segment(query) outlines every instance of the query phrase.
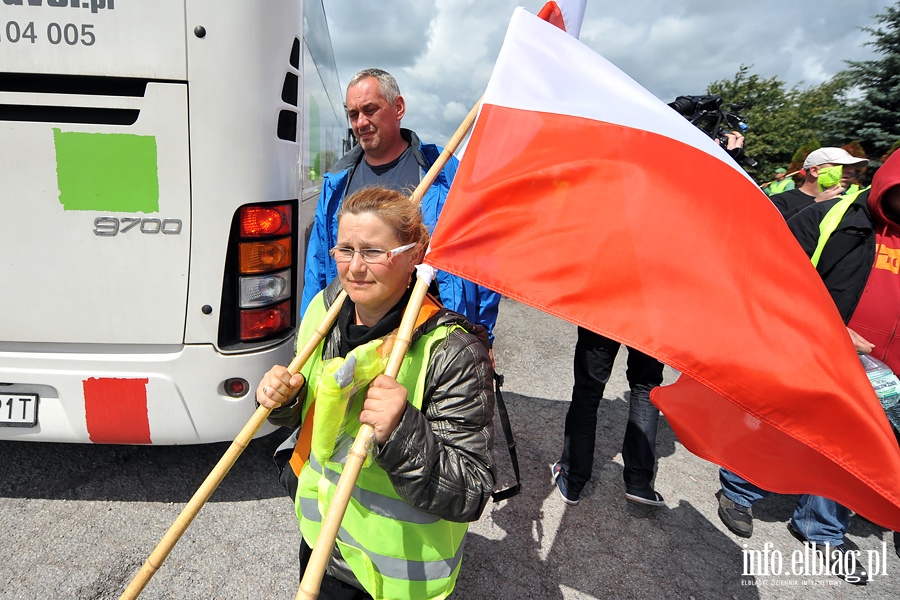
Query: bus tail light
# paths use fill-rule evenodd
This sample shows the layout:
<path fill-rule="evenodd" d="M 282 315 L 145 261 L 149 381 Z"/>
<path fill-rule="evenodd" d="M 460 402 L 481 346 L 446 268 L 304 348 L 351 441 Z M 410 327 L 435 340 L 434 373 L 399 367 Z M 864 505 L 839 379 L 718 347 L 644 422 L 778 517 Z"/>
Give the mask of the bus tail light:
<path fill-rule="evenodd" d="M 239 270 L 241 274 L 260 273 L 290 267 L 292 260 L 291 252 L 292 246 L 290 237 L 275 240 L 256 242 L 244 242 L 240 244 L 239 253 Z"/>
<path fill-rule="evenodd" d="M 242 238 L 264 237 L 290 234 L 292 227 L 292 206 L 287 204 L 268 206 L 245 206 L 240 209 L 240 234 Z"/>
<path fill-rule="evenodd" d="M 275 306 L 259 309 L 240 311 L 240 334 L 242 342 L 264 338 L 290 327 L 291 321 L 291 303 L 287 301 Z"/>
<path fill-rule="evenodd" d="M 253 308 L 264 306 L 290 298 L 291 292 L 291 281 L 290 270 L 264 275 L 244 277 L 240 277 L 240 287 L 239 304 L 240 308 Z"/>
<path fill-rule="evenodd" d="M 296 323 L 296 311 L 299 303 L 295 284 L 299 273 L 295 253 L 298 236 L 296 222 L 297 200 L 245 205 L 238 209 L 233 218 L 226 259 L 219 331 L 219 347 L 235 350 L 249 347 L 245 344 L 263 342 L 288 335 Z"/>

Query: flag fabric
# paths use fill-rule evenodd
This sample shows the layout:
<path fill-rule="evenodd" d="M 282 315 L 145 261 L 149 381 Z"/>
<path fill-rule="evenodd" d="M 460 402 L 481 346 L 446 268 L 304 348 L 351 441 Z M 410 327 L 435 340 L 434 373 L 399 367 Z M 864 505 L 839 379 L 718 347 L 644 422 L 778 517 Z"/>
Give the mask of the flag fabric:
<path fill-rule="evenodd" d="M 552 24 L 576 38 L 579 38 L 587 0 L 549 0 L 538 13 L 538 17 Z M 467 135 L 455 153 L 458 159 L 462 159 L 470 137 Z"/>
<path fill-rule="evenodd" d="M 434 233 L 428 263 L 654 356 L 682 373 L 676 383 L 655 389 L 652 396 L 683 444 L 695 454 L 716 463 L 773 492 L 817 494 L 834 499 L 878 524 L 900 531 L 900 451 L 838 313 L 821 280 L 771 202 L 717 143 L 581 42 L 519 8 L 513 16 L 468 147 Z"/>
<path fill-rule="evenodd" d="M 587 0 L 549 0 L 542 8 L 538 14 L 540 18 L 551 23 L 576 38 L 580 38 L 580 32 Z"/>

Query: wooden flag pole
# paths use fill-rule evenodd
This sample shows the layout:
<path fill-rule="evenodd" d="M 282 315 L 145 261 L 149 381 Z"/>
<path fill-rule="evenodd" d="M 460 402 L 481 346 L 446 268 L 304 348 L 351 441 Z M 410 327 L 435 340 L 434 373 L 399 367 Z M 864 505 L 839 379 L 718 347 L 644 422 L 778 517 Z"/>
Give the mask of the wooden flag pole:
<path fill-rule="evenodd" d="M 331 552 L 336 540 L 338 531 L 363 464 L 374 440 L 374 430 L 369 424 L 362 424 L 344 466 L 329 508 L 323 520 L 320 531 L 296 595 L 296 600 L 313 600 L 317 598 Z M 420 273 L 403 317 L 385 374 L 395 378 L 410 343 L 415 322 L 433 277 L 433 270 L 429 270 L 431 277 L 426 278 Z M 409 199 L 419 205 L 424 195 L 446 163 L 457 149 L 475 122 L 481 103 L 480 98 L 463 121 L 442 152 L 411 195 Z"/>
<path fill-rule="evenodd" d="M 410 198 L 414 202 L 420 205 L 424 195 L 446 163 L 458 148 L 473 125 L 477 116 L 482 101 L 479 99 L 462 122 L 460 126 L 450 139 L 442 152 L 415 189 Z"/>
<path fill-rule="evenodd" d="M 187 504 L 121 596 L 120 600 L 131 600 L 137 598 L 151 578 L 162 565 L 175 545 L 220 483 L 271 413 L 272 409 L 260 405 L 216 465 Z M 334 323 L 347 294 L 343 290 L 330 308 L 311 338 L 299 352 L 288 367 L 289 373 L 294 374 L 299 372 Z"/>

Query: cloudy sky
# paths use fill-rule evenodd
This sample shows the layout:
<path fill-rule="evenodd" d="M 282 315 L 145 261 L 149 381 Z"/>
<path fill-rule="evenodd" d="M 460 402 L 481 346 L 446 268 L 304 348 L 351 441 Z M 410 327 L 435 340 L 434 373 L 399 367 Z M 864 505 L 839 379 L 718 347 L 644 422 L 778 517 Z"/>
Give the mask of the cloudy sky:
<path fill-rule="evenodd" d="M 754 0 L 742 2 L 713 0 L 588 0 L 580 39 L 666 103 L 681 95 L 701 95 L 712 80 L 731 79 L 742 64 L 751 66 L 751 71 L 765 78 L 776 76 L 789 86 L 805 87 L 823 82 L 846 66 L 844 60 L 865 60 L 875 57 L 871 48 L 863 45 L 871 36 L 858 28 L 874 24 L 872 17 L 897 0 Z M 403 125 L 416 131 L 424 139 L 444 145 L 484 91 L 513 9 L 519 5 L 536 14 L 545 0 L 324 0 L 342 87 L 360 68 L 381 67 L 395 75 L 408 106 Z"/>

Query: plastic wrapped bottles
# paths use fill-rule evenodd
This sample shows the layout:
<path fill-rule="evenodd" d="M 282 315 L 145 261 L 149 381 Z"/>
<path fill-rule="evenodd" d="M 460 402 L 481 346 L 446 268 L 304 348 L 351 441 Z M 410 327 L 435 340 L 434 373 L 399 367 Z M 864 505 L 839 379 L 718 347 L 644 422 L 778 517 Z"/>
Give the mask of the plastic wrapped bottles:
<path fill-rule="evenodd" d="M 860 360 L 889 420 L 895 429 L 900 430 L 900 380 L 891 370 L 888 366 L 881 361 L 868 355 L 859 355 Z"/>

